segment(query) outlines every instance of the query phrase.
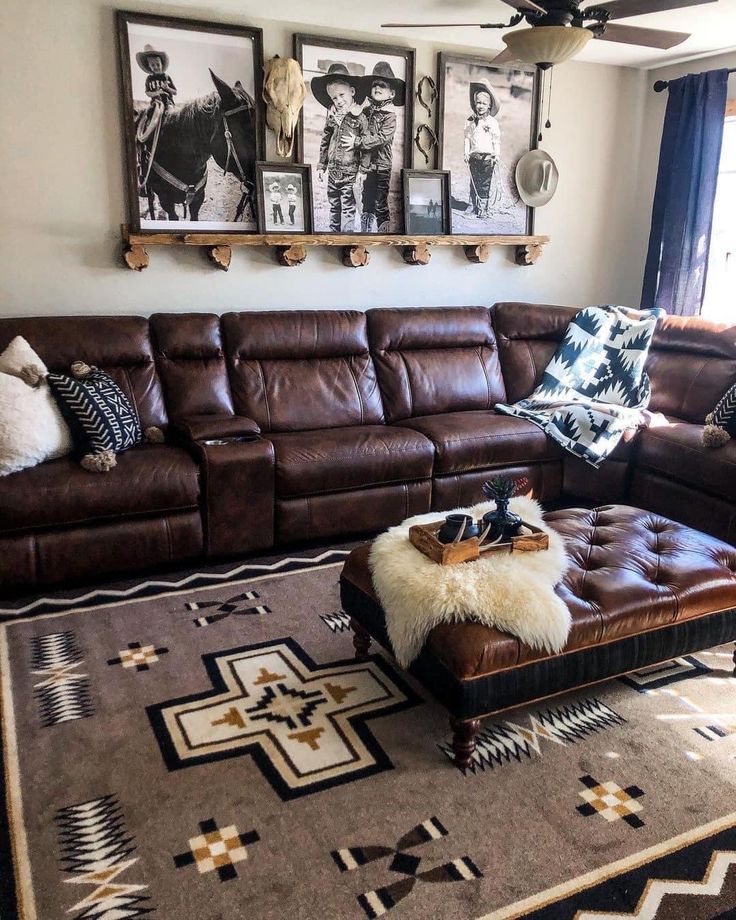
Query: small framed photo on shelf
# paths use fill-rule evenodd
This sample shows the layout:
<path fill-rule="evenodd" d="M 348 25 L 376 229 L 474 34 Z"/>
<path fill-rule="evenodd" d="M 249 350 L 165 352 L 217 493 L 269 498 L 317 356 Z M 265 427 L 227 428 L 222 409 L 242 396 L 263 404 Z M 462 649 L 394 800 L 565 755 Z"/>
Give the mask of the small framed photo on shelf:
<path fill-rule="evenodd" d="M 439 170 L 432 171 L 426 170 L 404 169 L 402 173 L 405 222 L 405 232 L 407 236 L 435 235 L 449 235 L 451 231 L 450 190 L 450 172 Z"/>
<path fill-rule="evenodd" d="M 311 234 L 313 230 L 311 187 L 311 169 L 309 165 L 258 162 L 256 166 L 257 202 L 259 232 L 263 234 Z"/>

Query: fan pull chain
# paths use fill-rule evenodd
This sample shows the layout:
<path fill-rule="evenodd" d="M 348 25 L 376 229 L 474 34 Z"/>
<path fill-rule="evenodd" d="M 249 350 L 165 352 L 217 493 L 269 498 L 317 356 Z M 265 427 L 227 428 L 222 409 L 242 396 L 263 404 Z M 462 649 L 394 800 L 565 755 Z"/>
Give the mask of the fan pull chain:
<path fill-rule="evenodd" d="M 542 71 L 542 88 L 540 100 L 540 108 L 541 114 L 543 114 L 545 101 L 547 105 L 547 118 L 544 125 L 545 130 L 552 127 L 550 118 L 550 114 L 552 93 L 552 81 L 554 68 L 549 68 L 549 70 Z M 540 129 L 537 140 L 541 143 L 544 135 Z M 547 80 L 547 74 L 549 74 L 549 78 Z"/>

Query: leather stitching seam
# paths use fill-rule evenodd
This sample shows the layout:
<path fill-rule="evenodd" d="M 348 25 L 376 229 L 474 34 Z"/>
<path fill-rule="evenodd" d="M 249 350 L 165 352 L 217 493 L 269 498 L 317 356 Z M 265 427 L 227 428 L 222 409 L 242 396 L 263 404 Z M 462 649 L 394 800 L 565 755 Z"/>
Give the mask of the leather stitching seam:
<path fill-rule="evenodd" d="M 697 372 L 693 377 L 689 386 L 683 397 L 681 405 L 681 410 L 684 416 L 686 402 L 690 394 L 698 379 L 709 362 L 710 358 L 705 358 Z"/>
<path fill-rule="evenodd" d="M 269 431 L 272 427 L 271 416 L 266 387 L 264 374 L 261 361 L 256 361 L 263 391 L 264 403 L 267 415 Z"/>
<path fill-rule="evenodd" d="M 482 346 L 478 346 L 476 354 L 481 365 L 482 370 L 486 381 L 488 401 L 487 405 L 490 407 L 492 403 L 491 389 L 487 371 L 485 364 L 482 357 Z"/>
<path fill-rule="evenodd" d="M 363 400 L 362 396 L 353 364 L 353 355 L 347 361 L 347 365 L 356 390 L 357 395 L 360 408 L 360 423 L 364 425 L 364 419 L 365 417 Z"/>
<path fill-rule="evenodd" d="M 406 377 L 406 385 L 409 397 L 409 417 L 414 417 L 414 405 L 413 392 L 412 392 L 408 367 L 406 360 L 402 352 L 397 352 L 400 356 Z"/>

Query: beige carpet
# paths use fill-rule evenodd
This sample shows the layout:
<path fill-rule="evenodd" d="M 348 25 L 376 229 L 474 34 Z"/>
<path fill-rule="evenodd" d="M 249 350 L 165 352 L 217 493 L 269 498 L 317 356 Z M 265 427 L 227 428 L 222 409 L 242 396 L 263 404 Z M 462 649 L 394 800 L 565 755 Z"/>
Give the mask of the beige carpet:
<path fill-rule="evenodd" d="M 731 649 L 714 649 L 652 671 L 486 720 L 473 771 L 462 777 L 442 750 L 449 739 L 446 715 L 412 679 L 379 653 L 363 664 L 353 662 L 351 636 L 340 610 L 337 584 L 343 553 L 337 551 L 289 561 L 202 573 L 36 600 L 1 610 L 0 636 L 7 827 L 13 843 L 15 872 L 0 864 L 0 917 L 118 919 L 151 915 L 166 920 L 357 920 L 386 915 L 397 920 L 485 920 L 526 916 L 558 920 L 640 917 L 680 920 L 736 917 L 736 682 L 730 675 Z"/>

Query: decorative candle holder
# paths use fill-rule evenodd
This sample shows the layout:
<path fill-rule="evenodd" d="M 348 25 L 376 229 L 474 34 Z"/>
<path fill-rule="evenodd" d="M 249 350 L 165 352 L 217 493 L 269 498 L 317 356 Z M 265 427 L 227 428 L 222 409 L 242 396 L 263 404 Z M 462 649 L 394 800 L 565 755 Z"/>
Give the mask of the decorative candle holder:
<path fill-rule="evenodd" d="M 485 514 L 482 519 L 481 530 L 490 527 L 486 539 L 490 542 L 500 538 L 507 539 L 518 534 L 522 525 L 522 520 L 519 515 L 509 510 L 509 500 L 528 486 L 528 479 L 522 478 L 518 480 L 500 476 L 496 476 L 482 485 L 483 494 L 496 502 L 496 509 Z"/>

